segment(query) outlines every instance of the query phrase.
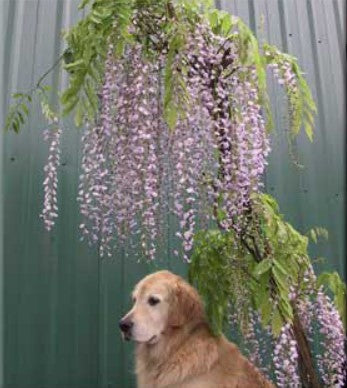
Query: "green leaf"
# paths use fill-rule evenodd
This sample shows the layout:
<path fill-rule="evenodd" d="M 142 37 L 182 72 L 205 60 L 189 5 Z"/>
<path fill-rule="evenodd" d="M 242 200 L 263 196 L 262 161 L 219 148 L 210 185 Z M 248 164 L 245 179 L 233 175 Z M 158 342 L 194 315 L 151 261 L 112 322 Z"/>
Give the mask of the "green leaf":
<path fill-rule="evenodd" d="M 102 24 L 102 20 L 99 18 L 94 15 L 96 14 L 90 14 L 89 17 L 90 20 L 92 21 L 96 24 Z"/>
<path fill-rule="evenodd" d="M 84 8 L 91 0 L 82 0 L 78 7 L 79 10 L 80 8 L 80 10 Z"/>
<path fill-rule="evenodd" d="M 287 277 L 275 266 L 272 267 L 272 272 L 274 279 L 276 283 L 279 288 L 280 296 L 281 294 L 282 298 L 288 298 L 289 288 L 289 286 L 287 282 Z"/>
<path fill-rule="evenodd" d="M 265 52 L 264 60 L 269 64 L 278 64 L 280 69 L 283 64 L 290 64 L 292 72 L 294 73 L 296 83 L 295 87 L 285 86 L 285 90 L 289 104 L 290 122 L 291 130 L 293 137 L 297 135 L 303 126 L 306 134 L 310 141 L 313 141 L 313 130 L 314 124 L 313 113 L 318 112 L 309 87 L 298 64 L 297 58 L 280 52 L 276 47 L 264 43 L 263 48 Z"/>
<path fill-rule="evenodd" d="M 12 96 L 14 99 L 23 98 L 25 95 L 22 93 L 13 93 Z"/>
<path fill-rule="evenodd" d="M 272 208 L 275 213 L 275 214 L 279 214 L 279 207 L 277 202 L 273 197 L 268 194 L 263 193 L 263 194 L 260 195 L 261 200 Z"/>
<path fill-rule="evenodd" d="M 217 27 L 219 19 L 218 16 L 218 10 L 215 10 L 208 14 L 208 16 L 210 25 L 213 30 L 216 26 Z"/>
<path fill-rule="evenodd" d="M 134 3 L 132 1 L 118 0 L 83 0 L 80 4 L 80 9 L 84 8 L 89 4 L 91 4 L 86 16 L 67 32 L 64 35 L 67 44 L 67 48 L 64 52 L 65 69 L 70 75 L 68 88 L 64 92 L 61 98 L 61 102 L 63 106 L 63 111 L 65 115 L 71 112 L 77 103 L 76 99 L 81 101 L 84 111 L 88 113 L 90 120 L 94 119 L 98 109 L 98 103 L 95 93 L 99 89 L 104 73 L 104 65 L 109 43 L 113 43 L 115 55 L 122 55 L 125 44 L 128 44 L 131 40 L 131 36 L 128 31 L 128 27 L 131 21 Z M 79 112 L 77 116 L 77 121 L 79 121 Z"/>
<path fill-rule="evenodd" d="M 265 298 L 262 302 L 261 307 L 260 305 L 261 320 L 263 327 L 266 327 L 268 324 L 270 320 L 272 311 L 273 310 L 273 306 L 271 302 L 269 296 L 265 301 Z M 268 292 L 267 295 L 268 297 Z"/>
<path fill-rule="evenodd" d="M 77 105 L 75 114 L 74 121 L 76 126 L 79 127 L 82 125 L 83 119 L 83 105 L 81 101 L 79 101 Z"/>
<path fill-rule="evenodd" d="M 13 130 L 17 133 L 19 132 L 19 125 L 17 121 L 13 121 L 12 126 Z"/>
<path fill-rule="evenodd" d="M 274 332 L 275 337 L 277 337 L 280 333 L 282 326 L 283 328 L 284 322 L 280 312 L 278 308 L 276 308 L 272 317 L 271 323 L 273 334 Z"/>
<path fill-rule="evenodd" d="M 310 141 L 313 142 L 313 131 L 312 126 L 308 121 L 306 122 L 305 122 L 304 126 L 306 134 Z"/>
<path fill-rule="evenodd" d="M 339 284 L 337 287 L 336 293 L 335 295 L 334 302 L 336 306 L 342 320 L 345 329 L 346 331 L 346 286 L 344 285 Z"/>
<path fill-rule="evenodd" d="M 22 114 L 19 110 L 17 113 L 18 113 L 18 117 L 20 122 L 23 124 L 24 124 L 24 119 Z"/>
<path fill-rule="evenodd" d="M 283 315 L 287 321 L 292 321 L 293 317 L 293 310 L 291 305 L 290 304 L 288 299 L 284 299 L 282 298 L 279 303 L 279 306 Z"/>
<path fill-rule="evenodd" d="M 330 286 L 331 273 L 327 272 L 322 272 L 317 279 L 317 286 L 319 287 L 323 285 L 328 285 Z"/>
<path fill-rule="evenodd" d="M 24 103 L 23 102 L 20 106 L 20 107 L 24 113 L 28 116 L 29 116 L 29 110 L 26 104 Z"/>
<path fill-rule="evenodd" d="M 227 215 L 226 211 L 219 208 L 217 210 L 217 217 L 218 221 L 222 221 L 226 219 Z"/>
<path fill-rule="evenodd" d="M 255 277 L 256 275 L 257 277 L 266 272 L 269 271 L 272 266 L 272 260 L 268 258 L 263 260 L 255 266 L 253 273 Z"/>
<path fill-rule="evenodd" d="M 347 289 L 346 285 L 342 280 L 339 275 L 336 271 L 333 272 L 325 272 L 321 273 L 317 279 L 317 286 L 319 287 L 324 286 L 328 288 L 333 292 L 334 296 L 334 303 L 339 313 L 344 325 L 346 330 L 346 289 Z"/>
<path fill-rule="evenodd" d="M 313 227 L 315 228 L 311 228 L 306 234 L 313 242 L 317 244 L 318 242 L 318 238 L 322 238 L 326 240 L 328 240 L 329 236 L 328 230 L 324 228 L 320 227 Z"/>
<path fill-rule="evenodd" d="M 179 116 L 185 114 L 187 103 L 186 85 L 181 75 L 180 75 L 184 70 L 182 67 L 181 72 L 177 72 L 174 77 L 173 73 L 174 59 L 184 43 L 184 39 L 182 35 L 182 31 L 175 31 L 175 33 L 169 42 L 169 46 L 164 76 L 164 117 L 170 129 L 174 129 Z"/>
<path fill-rule="evenodd" d="M 75 97 L 70 99 L 68 103 L 66 103 L 63 111 L 63 115 L 66 116 L 74 109 L 77 104 L 79 100 L 77 96 Z"/>
<path fill-rule="evenodd" d="M 86 67 L 85 63 L 83 59 L 80 59 L 76 61 L 65 65 L 65 69 L 69 71 L 77 69 L 84 69 Z"/>
<path fill-rule="evenodd" d="M 221 28 L 223 36 L 229 34 L 232 27 L 232 21 L 231 16 L 229 13 L 222 18 Z"/>
<path fill-rule="evenodd" d="M 276 268 L 285 276 L 289 275 L 288 274 L 288 272 L 282 265 L 279 261 L 275 259 L 274 261 L 273 259 L 273 262 Z"/>
<path fill-rule="evenodd" d="M 85 83 L 84 87 L 85 93 L 91 106 L 96 113 L 98 109 L 98 100 L 95 89 L 93 89 L 92 84 L 88 79 Z"/>
<path fill-rule="evenodd" d="M 316 243 L 317 243 L 317 237 L 316 233 L 314 229 L 313 228 L 310 232 L 310 236 L 312 240 Z"/>
<path fill-rule="evenodd" d="M 170 129 L 174 129 L 176 125 L 177 121 L 178 115 L 176 108 L 173 106 L 168 106 L 166 110 L 166 121 Z"/>

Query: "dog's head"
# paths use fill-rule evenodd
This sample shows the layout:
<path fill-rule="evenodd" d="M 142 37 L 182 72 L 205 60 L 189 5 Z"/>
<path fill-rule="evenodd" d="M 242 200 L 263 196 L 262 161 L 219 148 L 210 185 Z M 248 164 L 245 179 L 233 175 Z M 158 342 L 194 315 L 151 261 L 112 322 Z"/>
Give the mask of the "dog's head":
<path fill-rule="evenodd" d="M 199 296 L 195 289 L 185 282 L 182 278 L 167 271 L 159 271 L 146 277 L 137 284 L 132 294 L 134 304 L 132 308 L 121 320 L 119 325 L 125 339 L 129 340 L 133 339 L 135 342 L 153 344 L 158 342 L 164 334 L 171 328 L 179 328 L 189 323 L 194 324 L 203 320 L 203 307 Z"/>

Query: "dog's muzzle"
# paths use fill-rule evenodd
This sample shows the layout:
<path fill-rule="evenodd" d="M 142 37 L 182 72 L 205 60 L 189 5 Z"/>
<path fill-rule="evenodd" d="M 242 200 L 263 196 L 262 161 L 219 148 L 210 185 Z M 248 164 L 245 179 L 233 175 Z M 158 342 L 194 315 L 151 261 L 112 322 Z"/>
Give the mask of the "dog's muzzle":
<path fill-rule="evenodd" d="M 134 325 L 132 321 L 123 318 L 119 323 L 120 330 L 121 330 L 126 340 L 130 340 L 131 338 L 131 332 L 132 328 Z"/>

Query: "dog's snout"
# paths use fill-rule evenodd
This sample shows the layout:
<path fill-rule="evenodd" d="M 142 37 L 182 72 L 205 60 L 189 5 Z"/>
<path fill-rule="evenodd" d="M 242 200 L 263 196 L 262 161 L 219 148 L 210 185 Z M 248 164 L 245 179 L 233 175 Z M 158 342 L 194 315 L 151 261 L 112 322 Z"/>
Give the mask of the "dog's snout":
<path fill-rule="evenodd" d="M 127 333 L 130 331 L 133 326 L 133 322 L 132 321 L 125 319 L 121 319 L 119 323 L 119 326 L 122 332 Z"/>

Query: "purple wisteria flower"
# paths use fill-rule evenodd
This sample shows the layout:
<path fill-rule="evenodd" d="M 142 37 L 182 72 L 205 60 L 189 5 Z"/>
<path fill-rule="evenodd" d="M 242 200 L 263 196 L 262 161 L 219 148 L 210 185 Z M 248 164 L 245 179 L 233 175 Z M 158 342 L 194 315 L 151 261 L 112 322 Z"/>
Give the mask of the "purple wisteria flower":
<path fill-rule="evenodd" d="M 60 146 L 61 128 L 57 127 L 58 123 L 58 119 L 54 118 L 52 122 L 53 127 L 45 130 L 44 133 L 44 140 L 48 142 L 49 146 L 49 154 L 47 163 L 44 168 L 44 180 L 43 184 L 44 188 L 44 198 L 43 209 L 40 215 L 43 219 L 45 227 L 49 232 L 55 224 L 55 220 L 58 216 L 57 190 L 58 180 L 58 169 L 60 162 Z"/>
<path fill-rule="evenodd" d="M 258 320 L 256 315 L 253 311 L 249 311 L 249 321 L 247 322 L 247 326 L 245 331 L 244 338 L 247 347 L 249 351 L 249 358 L 251 362 L 255 365 L 259 366 L 262 365 L 262 358 L 260 353 L 260 349 L 259 340 L 257 337 L 255 328 L 258 322 L 257 323 Z"/>
<path fill-rule="evenodd" d="M 275 345 L 273 361 L 275 367 L 276 383 L 278 387 L 291 387 L 296 388 L 300 387 L 300 380 L 298 372 L 298 358 L 297 343 L 294 337 L 293 331 L 290 323 L 286 323 L 282 328 L 279 336 Z"/>
<path fill-rule="evenodd" d="M 345 342 L 346 338 L 341 318 L 336 308 L 328 295 L 325 294 L 322 288 L 316 289 L 316 277 L 311 265 L 304 274 L 300 287 L 301 291 L 292 294 L 298 314 L 308 339 L 312 345 L 317 337 L 320 342 L 319 350 L 315 350 L 317 365 L 322 379 L 326 387 L 343 387 L 346 381 L 346 365 Z M 318 335 L 314 333 L 318 326 Z"/>
<path fill-rule="evenodd" d="M 80 178 L 80 186 L 79 199 L 82 213 L 88 221 L 80 226 L 83 233 L 90 236 L 93 241 L 100 240 L 100 255 L 110 254 L 116 238 L 124 242 L 132 234 L 140 233 L 140 243 L 145 255 L 153 260 L 155 252 L 155 245 L 158 235 L 158 216 L 160 183 L 159 170 L 159 160 L 162 153 L 160 136 L 163 125 L 157 99 L 158 87 L 158 66 L 143 59 L 140 45 L 128 50 L 126 59 L 116 60 L 111 55 L 112 47 L 105 68 L 105 80 L 100 98 L 101 112 L 96 126 L 88 128 L 82 140 L 83 145 L 82 174 Z"/>
<path fill-rule="evenodd" d="M 345 386 L 346 380 L 346 368 L 345 339 L 344 328 L 338 312 L 329 297 L 323 291 L 321 287 L 318 291 L 315 306 L 316 317 L 319 325 L 319 332 L 322 336 L 323 353 L 317 355 L 317 363 L 324 383 L 326 387 L 341 387 Z"/>

